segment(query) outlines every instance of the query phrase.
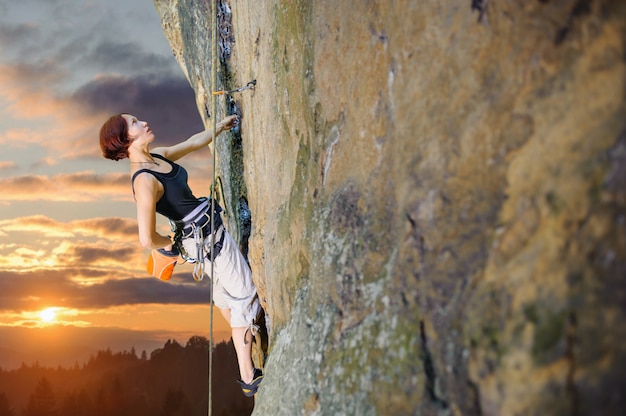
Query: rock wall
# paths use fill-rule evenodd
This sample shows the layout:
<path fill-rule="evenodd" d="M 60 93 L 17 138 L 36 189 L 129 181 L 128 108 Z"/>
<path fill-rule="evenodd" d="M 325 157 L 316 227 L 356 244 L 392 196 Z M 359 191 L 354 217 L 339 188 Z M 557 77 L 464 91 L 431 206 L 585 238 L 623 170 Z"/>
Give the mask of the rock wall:
<path fill-rule="evenodd" d="M 626 145 L 626 3 L 606 0 L 418 1 L 402 0 L 334 1 L 220 0 L 220 45 L 219 86 L 211 86 L 209 2 L 194 0 L 154 0 L 173 50 L 197 95 L 199 111 L 206 116 L 207 90 L 238 87 L 256 78 L 256 88 L 220 98 L 220 112 L 239 112 L 242 128 L 216 145 L 231 229 L 245 243 L 240 207 L 247 202 L 251 216 L 249 259 L 268 319 L 270 332 L 264 380 L 255 404 L 255 415 L 550 415 L 619 414 L 626 404 Z"/>

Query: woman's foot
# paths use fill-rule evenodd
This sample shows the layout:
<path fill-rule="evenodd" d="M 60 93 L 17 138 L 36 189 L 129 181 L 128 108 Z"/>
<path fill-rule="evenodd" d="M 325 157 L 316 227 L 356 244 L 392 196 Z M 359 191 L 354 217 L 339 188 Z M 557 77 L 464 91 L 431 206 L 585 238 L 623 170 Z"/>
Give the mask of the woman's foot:
<path fill-rule="evenodd" d="M 241 380 L 237 380 L 240 384 L 243 392 L 245 396 L 250 397 L 254 396 L 257 391 L 258 387 L 261 382 L 263 378 L 263 374 L 261 370 L 257 368 L 254 368 L 254 373 L 252 379 L 250 383 L 246 383 Z"/>

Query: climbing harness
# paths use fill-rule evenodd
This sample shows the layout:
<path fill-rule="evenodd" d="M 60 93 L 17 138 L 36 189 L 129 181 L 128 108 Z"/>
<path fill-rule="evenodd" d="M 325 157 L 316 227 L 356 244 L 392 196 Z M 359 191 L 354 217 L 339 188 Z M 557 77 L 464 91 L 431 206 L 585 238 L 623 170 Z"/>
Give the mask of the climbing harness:
<path fill-rule="evenodd" d="M 250 89 L 250 90 L 254 90 L 256 85 L 256 79 L 254 79 L 246 84 L 245 86 L 235 89 L 227 91 L 224 90 L 218 91 L 213 92 L 213 95 L 222 95 L 235 93 Z"/>
<path fill-rule="evenodd" d="M 225 234 L 225 229 L 220 220 L 219 224 L 214 232 L 215 236 L 213 245 L 208 247 L 205 240 L 211 229 L 210 222 L 210 215 L 205 212 L 204 216 L 207 220 L 204 226 L 192 223 L 184 229 L 189 231 L 184 233 L 179 227 L 176 231 L 174 240 L 179 249 L 180 256 L 188 263 L 194 264 L 194 269 L 192 275 L 195 281 L 199 282 L 204 279 L 204 260 L 212 261 L 216 259 L 222 250 Z M 191 253 L 188 252 L 182 243 L 182 239 L 193 238 L 195 251 Z"/>
<path fill-rule="evenodd" d="M 204 259 L 212 261 L 219 255 L 222 248 L 225 232 L 224 233 L 223 221 L 220 214 L 221 208 L 212 199 L 200 198 L 202 203 L 180 221 L 174 221 L 170 220 L 170 229 L 175 232 L 174 241 L 179 248 L 181 257 L 188 263 L 195 264 L 192 276 L 196 282 L 202 281 L 204 277 Z M 195 253 L 188 253 L 181 241 L 188 238 L 193 238 L 196 248 Z M 214 240 L 211 245 L 207 248 L 205 242 L 205 237 L 212 234 Z M 213 212 L 209 211 L 217 210 Z"/>
<path fill-rule="evenodd" d="M 180 239 L 188 238 L 192 236 L 193 228 L 204 228 L 207 232 L 212 221 L 214 222 L 214 230 L 220 227 L 223 223 L 220 213 L 222 210 L 219 205 L 214 205 L 210 199 L 203 197 L 199 199 L 202 203 L 180 221 L 170 221 L 170 224 L 173 230 L 180 234 Z M 215 212 L 211 213 L 210 214 L 209 209 L 214 207 Z"/>

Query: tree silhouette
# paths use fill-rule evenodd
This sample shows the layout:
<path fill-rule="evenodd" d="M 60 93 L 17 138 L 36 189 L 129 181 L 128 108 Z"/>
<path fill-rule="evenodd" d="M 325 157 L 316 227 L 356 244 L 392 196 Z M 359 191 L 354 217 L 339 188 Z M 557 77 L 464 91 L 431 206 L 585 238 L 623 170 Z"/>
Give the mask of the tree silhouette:
<path fill-rule="evenodd" d="M 43 377 L 37 385 L 34 392 L 30 397 L 26 408 L 23 414 L 25 416 L 57 416 L 58 414 L 56 407 L 56 400 L 50 383 L 46 377 Z"/>
<path fill-rule="evenodd" d="M 190 337 L 186 344 L 186 348 L 192 348 L 203 349 L 207 351 L 208 351 L 209 347 L 209 341 L 206 337 L 195 335 L 191 337 Z"/>
<path fill-rule="evenodd" d="M 4 392 L 0 393 L 0 416 L 14 416 L 14 413 L 9 404 L 8 398 Z"/>
<path fill-rule="evenodd" d="M 0 369 L 0 416 L 175 416 L 193 416 L 206 414 L 208 409 L 208 360 L 209 340 L 201 336 L 193 336 L 183 345 L 174 340 L 168 340 L 163 347 L 150 353 L 142 352 L 140 359 L 136 350 L 114 352 L 107 348 L 92 355 L 87 363 L 67 368 L 46 368 L 37 363 L 9 371 Z M 255 401 L 244 396 L 235 380 L 239 377 L 236 356 L 232 341 L 213 344 L 213 415 L 250 415 Z"/>
<path fill-rule="evenodd" d="M 192 407 L 190 403 L 188 398 L 183 391 L 179 390 L 180 389 L 174 390 L 170 389 L 167 393 L 165 398 L 161 413 L 161 416 L 187 416 L 192 415 Z"/>

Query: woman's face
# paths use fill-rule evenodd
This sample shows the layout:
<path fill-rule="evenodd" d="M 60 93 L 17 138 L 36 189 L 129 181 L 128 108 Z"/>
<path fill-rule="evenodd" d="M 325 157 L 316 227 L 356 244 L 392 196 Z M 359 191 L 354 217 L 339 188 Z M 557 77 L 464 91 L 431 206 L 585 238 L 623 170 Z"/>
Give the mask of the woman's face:
<path fill-rule="evenodd" d="M 128 138 L 134 143 L 151 143 L 154 139 L 154 135 L 148 126 L 147 122 L 143 121 L 139 121 L 135 116 L 128 114 L 123 114 L 122 116 L 126 121 L 128 129 Z"/>

